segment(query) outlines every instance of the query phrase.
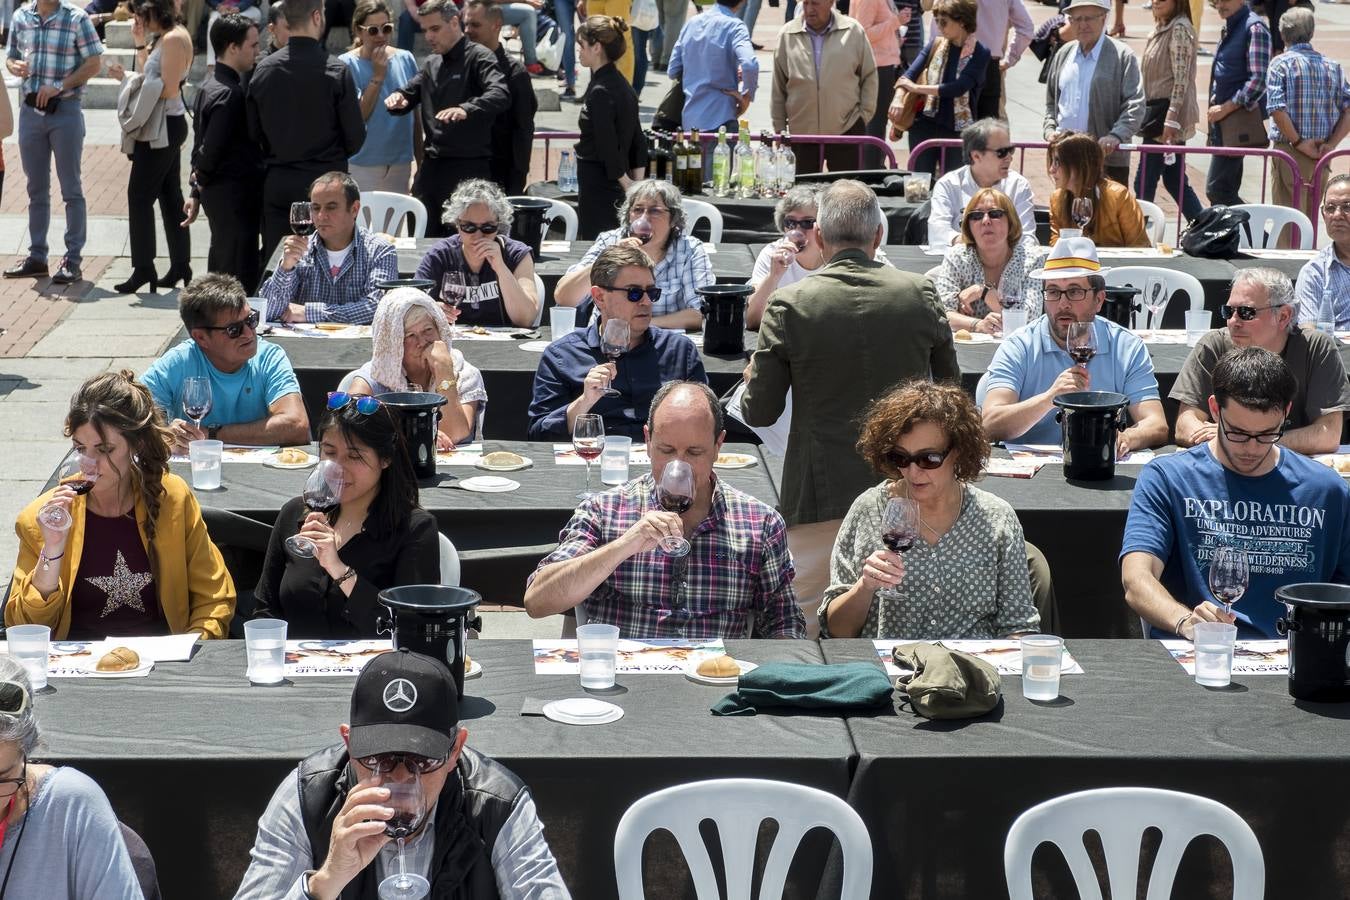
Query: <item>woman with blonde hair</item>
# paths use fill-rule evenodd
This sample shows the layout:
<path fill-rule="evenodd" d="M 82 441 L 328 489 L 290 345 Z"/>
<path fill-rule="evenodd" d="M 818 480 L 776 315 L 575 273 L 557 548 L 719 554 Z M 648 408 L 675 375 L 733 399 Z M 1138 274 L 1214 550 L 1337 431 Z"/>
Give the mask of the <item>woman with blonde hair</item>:
<path fill-rule="evenodd" d="M 1082 228 L 1083 235 L 1093 240 L 1098 247 L 1151 247 L 1152 243 L 1146 230 L 1142 211 L 1132 191 L 1124 185 L 1104 176 L 1104 154 L 1098 141 L 1087 134 L 1073 133 L 1053 141 L 1048 151 L 1049 171 L 1056 188 L 1050 199 L 1051 229 L 1051 245 L 1056 244 L 1061 229 L 1080 227 L 1073 217 L 1074 200 L 1086 198 L 1091 201 L 1091 216 Z"/>
<path fill-rule="evenodd" d="M 62 483 L 38 497 L 20 513 L 16 525 L 20 546 L 5 613 L 5 625 L 37 624 L 50 626 L 53 639 L 88 640 L 114 635 L 145 635 L 195 632 L 204 638 L 225 638 L 235 608 L 236 590 L 222 557 L 208 535 L 197 500 L 185 482 L 167 470 L 172 436 L 147 389 L 127 370 L 98 374 L 84 383 L 72 399 L 64 428 L 76 453 L 85 455 L 91 487 L 81 493 L 69 483 Z M 55 527 L 41 511 L 49 504 L 65 511 L 66 528 Z"/>
<path fill-rule="evenodd" d="M 1042 266 L 1046 253 L 1034 242 L 1034 236 L 1024 236 L 1014 203 L 1007 195 L 994 188 L 985 188 L 976 192 L 967 206 L 962 220 L 961 241 L 947 250 L 942 264 L 933 281 L 952 328 L 992 334 L 1002 331 L 1001 312 L 1007 306 L 1025 302 L 1029 321 L 1040 314 L 1043 292 L 1041 282 L 1028 278 L 1028 273 Z"/>

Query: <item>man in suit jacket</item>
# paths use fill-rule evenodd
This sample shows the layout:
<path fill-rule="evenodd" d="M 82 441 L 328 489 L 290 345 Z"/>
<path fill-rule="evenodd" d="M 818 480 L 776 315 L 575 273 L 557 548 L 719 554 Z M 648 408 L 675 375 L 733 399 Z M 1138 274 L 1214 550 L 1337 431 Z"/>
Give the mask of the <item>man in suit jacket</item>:
<path fill-rule="evenodd" d="M 909 378 L 960 379 L 950 326 L 930 280 L 872 260 L 881 240 L 881 212 L 873 191 L 857 181 L 839 180 L 821 194 L 814 237 L 829 262 L 810 277 L 773 293 L 760 325 L 758 346 L 749 366 L 741 413 L 750 426 L 767 426 L 778 420 L 789 388 L 793 393 L 793 408 L 782 481 L 781 510 L 789 527 L 788 540 L 797 570 L 796 589 L 804 610 L 814 611 L 827 584 L 829 554 L 843 517 L 856 497 L 879 479 L 855 449 L 865 407 L 898 383 Z"/>
<path fill-rule="evenodd" d="M 1052 59 L 1047 79 L 1046 110 L 1043 129 L 1046 141 L 1066 132 L 1083 132 L 1097 138 L 1106 156 L 1105 175 L 1129 186 L 1129 156 L 1118 149 L 1138 132 L 1144 116 L 1145 106 L 1139 62 L 1127 45 L 1104 35 L 1107 14 L 1111 9 L 1111 0 L 1071 0 L 1066 12 L 1077 40 L 1063 44 Z"/>

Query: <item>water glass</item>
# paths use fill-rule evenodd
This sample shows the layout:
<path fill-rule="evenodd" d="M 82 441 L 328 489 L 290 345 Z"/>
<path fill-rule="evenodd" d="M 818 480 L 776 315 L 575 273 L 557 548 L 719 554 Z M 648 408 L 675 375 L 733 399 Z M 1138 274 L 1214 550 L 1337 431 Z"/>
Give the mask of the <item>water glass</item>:
<path fill-rule="evenodd" d="M 258 317 L 258 321 L 257 332 L 262 334 L 267 326 L 267 299 L 258 297 L 249 297 L 248 302 L 251 311 L 257 313 Z"/>
<path fill-rule="evenodd" d="M 1232 624 L 1212 622 L 1201 622 L 1194 625 L 1195 679 L 1198 684 L 1208 687 L 1224 687 L 1230 685 L 1237 627 Z"/>
<path fill-rule="evenodd" d="M 1063 650 L 1063 639 L 1058 636 L 1042 634 L 1022 636 L 1021 640 L 1023 696 L 1029 700 L 1050 701 L 1058 698 Z"/>
<path fill-rule="evenodd" d="M 275 684 L 283 681 L 287 621 L 275 619 L 257 619 L 245 623 L 244 628 L 248 662 L 247 675 L 250 682 L 257 684 Z"/>
<path fill-rule="evenodd" d="M 629 479 L 629 467 L 632 438 L 623 436 L 607 436 L 601 458 L 601 480 L 603 484 L 616 485 L 625 484 Z"/>
<path fill-rule="evenodd" d="M 619 628 L 613 625 L 599 624 L 587 624 L 576 628 L 579 653 L 580 683 L 584 689 L 606 689 L 614 686 Z"/>
<path fill-rule="evenodd" d="M 576 307 L 554 306 L 549 309 L 549 316 L 552 341 L 556 341 L 570 334 L 576 327 Z"/>
<path fill-rule="evenodd" d="M 223 450 L 223 442 L 216 440 L 200 440 L 189 442 L 189 453 L 192 483 L 193 488 L 199 490 L 215 490 L 221 488 L 221 462 Z"/>
<path fill-rule="evenodd" d="M 1011 335 L 1026 325 L 1028 321 L 1028 312 L 1026 308 L 1019 307 L 1015 308 L 1005 308 L 1002 312 L 1002 333 L 1005 338 Z"/>
<path fill-rule="evenodd" d="M 13 626 L 6 629 L 8 653 L 24 666 L 27 671 L 33 691 L 39 691 L 47 686 L 48 654 L 50 638 L 50 627 L 41 625 L 26 624 Z"/>
<path fill-rule="evenodd" d="M 1195 347 L 1198 342 L 1210 329 L 1212 318 L 1211 312 L 1205 308 L 1201 310 L 1186 310 L 1185 315 L 1186 341 L 1188 346 Z"/>

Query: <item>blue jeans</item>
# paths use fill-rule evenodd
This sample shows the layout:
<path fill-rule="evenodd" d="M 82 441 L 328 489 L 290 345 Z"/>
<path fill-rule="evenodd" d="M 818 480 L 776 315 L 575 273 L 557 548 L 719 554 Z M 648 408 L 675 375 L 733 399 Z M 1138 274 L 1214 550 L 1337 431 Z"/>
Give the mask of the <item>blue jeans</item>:
<path fill-rule="evenodd" d="M 47 262 L 49 250 L 47 236 L 51 214 L 50 191 L 51 161 L 54 156 L 66 215 L 65 257 L 72 264 L 79 265 L 86 240 L 86 205 L 81 182 L 81 160 L 86 126 L 78 98 L 63 98 L 56 113 L 45 115 L 26 105 L 21 105 L 18 126 L 20 156 L 27 183 L 29 202 L 28 216 L 30 236 L 29 255 L 37 261 Z"/>
<path fill-rule="evenodd" d="M 755 24 L 760 10 L 761 0 L 745 0 L 738 15 L 749 31 L 753 41 Z"/>
<path fill-rule="evenodd" d="M 413 53 L 416 34 L 421 32 L 420 23 L 405 9 L 400 12 L 398 19 L 396 44 L 398 48 Z"/>
<path fill-rule="evenodd" d="M 538 21 L 536 10 L 527 3 L 507 3 L 500 6 L 504 22 L 517 28 L 520 36 L 525 64 L 527 66 L 537 64 L 536 46 Z"/>
<path fill-rule="evenodd" d="M 1181 206 L 1184 218 L 1189 221 L 1199 215 L 1203 207 L 1194 191 L 1190 179 L 1186 182 L 1183 195 L 1181 188 L 1182 165 L 1179 159 L 1171 165 L 1164 165 L 1160 154 L 1149 153 L 1141 155 L 1141 161 L 1138 169 L 1135 194 L 1140 199 L 1152 202 L 1156 194 L 1158 180 L 1162 178 L 1164 185 L 1168 191 Z"/>
<path fill-rule="evenodd" d="M 554 0 L 553 4 L 558 26 L 562 34 L 564 48 L 561 65 L 565 78 L 565 83 L 568 88 L 574 88 L 576 79 L 575 39 L 576 15 L 576 9 L 575 0 Z"/>
<path fill-rule="evenodd" d="M 658 55 L 663 42 L 663 30 L 659 28 L 648 31 L 632 29 L 634 56 L 634 73 L 633 88 L 635 92 L 640 94 L 645 86 L 645 79 L 649 65 L 649 46 L 656 48 Z"/>

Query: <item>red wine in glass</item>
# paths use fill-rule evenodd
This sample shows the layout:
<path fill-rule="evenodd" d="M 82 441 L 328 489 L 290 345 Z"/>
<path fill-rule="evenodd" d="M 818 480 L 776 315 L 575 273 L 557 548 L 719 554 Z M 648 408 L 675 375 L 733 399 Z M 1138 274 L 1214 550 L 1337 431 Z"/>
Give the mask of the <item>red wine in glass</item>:
<path fill-rule="evenodd" d="M 692 505 L 694 497 L 685 495 L 663 491 L 659 491 L 660 506 L 667 511 L 682 514 L 687 511 Z"/>
<path fill-rule="evenodd" d="M 584 460 L 586 467 L 586 481 L 584 491 L 576 495 L 577 499 L 585 500 L 593 495 L 590 486 L 592 461 L 602 454 L 605 442 L 604 419 L 598 414 L 588 413 L 577 416 L 573 424 L 572 439 L 574 451 Z"/>
<path fill-rule="evenodd" d="M 1086 367 L 1090 361 L 1095 355 L 1095 351 L 1092 347 L 1081 346 L 1070 349 L 1069 353 L 1072 359 L 1080 366 Z"/>
<path fill-rule="evenodd" d="M 316 230 L 313 221 L 311 204 L 306 201 L 291 203 L 289 219 L 293 233 L 298 236 L 307 237 L 313 234 Z"/>
<path fill-rule="evenodd" d="M 657 501 L 665 511 L 682 514 L 692 506 L 696 488 L 693 470 L 689 464 L 679 459 L 671 459 L 665 464 L 656 487 Z M 691 545 L 682 534 L 663 537 L 658 544 L 662 552 L 671 557 L 681 557 L 690 553 Z"/>
<path fill-rule="evenodd" d="M 913 532 L 902 530 L 891 530 L 883 533 L 882 538 L 883 543 L 891 552 L 902 553 L 911 549 L 917 537 Z"/>
<path fill-rule="evenodd" d="M 654 232 L 652 225 L 644 215 L 630 224 L 630 234 L 640 240 L 644 245 L 650 242 L 653 236 Z"/>
<path fill-rule="evenodd" d="M 882 541 L 888 550 L 898 553 L 906 552 L 914 546 L 918 539 L 921 519 L 919 507 L 915 501 L 901 497 L 894 497 L 888 500 L 882 516 Z"/>
<path fill-rule="evenodd" d="M 599 458 L 603 451 L 603 439 L 582 439 L 579 441 L 574 440 L 574 450 L 579 457 L 589 462 Z"/>
<path fill-rule="evenodd" d="M 385 834 L 394 838 L 405 838 L 411 835 L 420 822 L 417 812 L 404 810 L 396 810 L 394 816 L 387 820 L 385 826 Z"/>
<path fill-rule="evenodd" d="M 86 478 L 79 478 L 64 482 L 78 495 L 84 495 L 90 493 L 96 481 Z"/>
<path fill-rule="evenodd" d="M 1085 367 L 1095 355 L 1097 344 L 1094 320 L 1090 320 L 1086 322 L 1073 322 L 1068 326 L 1065 343 L 1067 352 L 1078 365 Z"/>

